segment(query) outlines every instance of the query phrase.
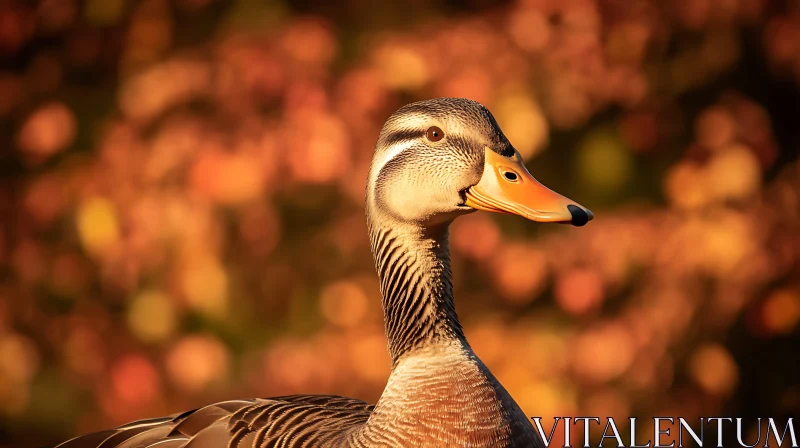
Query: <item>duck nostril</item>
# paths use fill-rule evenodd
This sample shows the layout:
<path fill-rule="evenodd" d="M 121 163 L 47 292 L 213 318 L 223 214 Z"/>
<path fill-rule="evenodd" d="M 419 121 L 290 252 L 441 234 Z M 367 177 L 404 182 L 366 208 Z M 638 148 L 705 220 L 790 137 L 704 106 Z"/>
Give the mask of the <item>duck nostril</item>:
<path fill-rule="evenodd" d="M 509 171 L 505 171 L 507 172 L 503 173 L 504 177 L 510 181 L 516 181 L 518 178 L 517 174 L 513 172 Z"/>
<path fill-rule="evenodd" d="M 584 225 L 591 219 L 589 213 L 579 207 L 575 205 L 568 205 L 567 207 L 572 217 L 571 224 L 579 227 Z"/>

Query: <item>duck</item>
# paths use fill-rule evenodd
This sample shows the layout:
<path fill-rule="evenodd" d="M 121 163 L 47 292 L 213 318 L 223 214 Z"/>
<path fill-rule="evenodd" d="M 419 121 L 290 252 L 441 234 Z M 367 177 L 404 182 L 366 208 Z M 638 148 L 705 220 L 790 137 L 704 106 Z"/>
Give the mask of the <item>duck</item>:
<path fill-rule="evenodd" d="M 56 448 L 189 448 L 324 447 L 347 448 L 404 447 L 544 447 L 543 441 L 524 412 L 470 346 L 459 321 L 454 302 L 448 238 L 449 225 L 459 217 L 479 210 L 516 215 L 532 221 L 582 226 L 594 218 L 590 210 L 542 185 L 532 176 L 488 109 L 478 102 L 462 98 L 436 98 L 404 105 L 389 117 L 380 131 L 366 182 L 366 220 L 374 262 L 378 276 L 391 369 L 385 389 L 376 404 L 333 395 L 300 395 L 224 401 L 172 416 L 138 421 L 115 428 L 82 436 L 60 444 Z"/>

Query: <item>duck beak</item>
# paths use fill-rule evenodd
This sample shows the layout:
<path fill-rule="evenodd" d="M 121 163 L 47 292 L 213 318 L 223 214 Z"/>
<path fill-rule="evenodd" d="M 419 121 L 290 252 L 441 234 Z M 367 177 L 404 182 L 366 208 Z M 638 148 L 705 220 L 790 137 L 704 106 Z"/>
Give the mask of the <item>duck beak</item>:
<path fill-rule="evenodd" d="M 594 218 L 592 212 L 571 200 L 554 192 L 537 181 L 527 170 L 520 155 L 516 151 L 513 158 L 505 157 L 485 147 L 485 168 L 480 182 L 466 191 L 466 205 L 479 210 L 513 214 L 521 216 L 534 221 L 543 222 L 570 223 L 575 226 L 582 226 Z"/>

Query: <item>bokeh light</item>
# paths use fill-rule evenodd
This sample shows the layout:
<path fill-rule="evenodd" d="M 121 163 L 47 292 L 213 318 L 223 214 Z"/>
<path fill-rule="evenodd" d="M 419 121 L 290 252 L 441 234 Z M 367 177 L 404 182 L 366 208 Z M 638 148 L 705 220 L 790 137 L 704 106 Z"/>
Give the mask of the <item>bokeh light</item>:
<path fill-rule="evenodd" d="M 178 413 L 221 399 L 301 393 L 341 394 L 375 402 L 390 372 L 379 294 L 364 216 L 364 185 L 377 136 L 385 119 L 402 104 L 434 96 L 465 96 L 484 103 L 541 182 L 591 208 L 597 217 L 583 229 L 533 224 L 517 218 L 478 212 L 459 218 L 449 230 L 456 305 L 471 345 L 528 414 L 534 416 L 596 415 L 606 416 L 735 415 L 743 409 L 762 416 L 799 414 L 797 356 L 800 325 L 800 165 L 797 160 L 800 70 L 800 14 L 789 2 L 756 0 L 656 2 L 517 0 L 499 3 L 409 2 L 329 4 L 321 1 L 179 0 L 42 0 L 0 4 L 0 139 L 0 448 L 51 446 L 74 435 L 138 419 Z"/>

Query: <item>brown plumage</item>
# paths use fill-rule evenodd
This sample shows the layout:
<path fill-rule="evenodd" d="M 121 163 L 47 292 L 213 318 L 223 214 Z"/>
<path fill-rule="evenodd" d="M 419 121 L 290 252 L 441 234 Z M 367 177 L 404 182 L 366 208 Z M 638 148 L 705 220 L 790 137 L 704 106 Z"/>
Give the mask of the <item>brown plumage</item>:
<path fill-rule="evenodd" d="M 213 404 L 175 416 L 137 421 L 112 430 L 104 431 L 80 437 L 64 443 L 58 448 L 176 448 L 181 447 L 204 448 L 228 447 L 235 448 L 297 446 L 326 446 L 327 439 L 336 434 L 334 431 L 326 431 L 326 426 L 335 421 L 337 429 L 362 424 L 366 421 L 373 407 L 362 401 L 335 396 L 317 396 L 296 395 L 268 399 L 232 400 Z"/>
<path fill-rule="evenodd" d="M 454 218 L 477 209 L 515 213 L 536 221 L 565 222 L 582 225 L 592 218 L 591 212 L 541 186 L 529 174 L 518 156 L 487 109 L 472 100 L 442 98 L 406 105 L 390 117 L 380 133 L 367 183 L 366 210 L 372 249 L 379 278 L 392 371 L 384 391 L 376 405 L 344 397 L 298 395 L 264 399 L 226 401 L 170 417 L 139 421 L 111 430 L 86 435 L 61 444 L 58 448 L 158 448 L 443 447 L 543 447 L 530 421 L 471 348 L 464 335 L 454 307 L 447 229 Z"/>

